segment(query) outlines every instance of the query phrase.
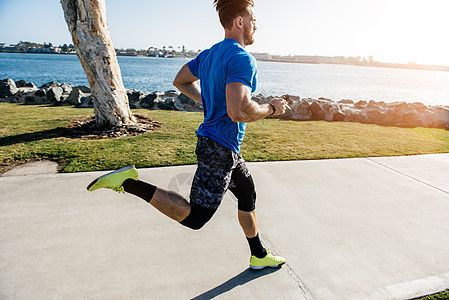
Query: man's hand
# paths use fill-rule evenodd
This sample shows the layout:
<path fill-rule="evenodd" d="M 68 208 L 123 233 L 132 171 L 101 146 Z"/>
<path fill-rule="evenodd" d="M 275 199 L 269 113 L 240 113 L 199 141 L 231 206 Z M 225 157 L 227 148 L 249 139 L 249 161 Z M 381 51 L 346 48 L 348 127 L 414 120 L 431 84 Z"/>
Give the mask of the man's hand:
<path fill-rule="evenodd" d="M 286 105 L 288 104 L 287 101 L 281 98 L 274 98 L 271 102 L 271 103 L 275 108 L 273 115 L 279 115 L 284 114 L 288 106 Z"/>

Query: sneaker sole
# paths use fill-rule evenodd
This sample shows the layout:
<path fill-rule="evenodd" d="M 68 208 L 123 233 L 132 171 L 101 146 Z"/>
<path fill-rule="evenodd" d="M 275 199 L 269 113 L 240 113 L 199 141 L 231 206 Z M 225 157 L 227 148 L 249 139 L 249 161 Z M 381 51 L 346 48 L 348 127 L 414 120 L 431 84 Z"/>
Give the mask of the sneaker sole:
<path fill-rule="evenodd" d="M 283 263 L 276 265 L 272 265 L 258 266 L 254 266 L 250 265 L 251 270 L 252 269 L 256 269 L 257 270 L 262 269 L 266 267 L 277 268 L 283 265 L 284 264 L 286 263 L 284 261 Z"/>
<path fill-rule="evenodd" d="M 106 174 L 97 178 L 88 185 L 87 190 L 90 191 L 90 188 L 97 183 L 100 179 L 110 175 L 122 172 L 129 170 L 136 167 L 134 166 L 136 165 L 129 165 L 131 166 L 127 166 L 114 171 Z"/>

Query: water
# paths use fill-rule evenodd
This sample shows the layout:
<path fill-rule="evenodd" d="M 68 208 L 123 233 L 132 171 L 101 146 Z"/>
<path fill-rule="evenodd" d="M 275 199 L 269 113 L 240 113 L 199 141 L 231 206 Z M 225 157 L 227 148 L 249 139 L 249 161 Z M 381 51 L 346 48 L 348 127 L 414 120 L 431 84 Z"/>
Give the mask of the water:
<path fill-rule="evenodd" d="M 258 62 L 259 70 L 258 76 L 259 81 L 256 93 L 279 96 L 285 94 L 297 95 L 303 98 L 311 98 L 326 97 L 337 101 L 343 99 L 361 100 L 422 102 L 428 105 L 449 105 L 449 72 L 414 70 L 351 66 L 343 65 L 305 64 L 266 62 Z M 0 79 L 9 78 L 30 81 L 39 86 L 50 81 L 66 82 L 75 85 L 88 85 L 84 72 L 76 55 L 35 54 L 23 53 L 0 53 Z M 124 85 L 129 89 L 137 89 L 145 92 L 173 90 L 172 82 L 177 72 L 188 60 L 184 59 L 171 59 L 140 57 L 126 57 L 120 56 L 118 60 L 121 68 Z"/>

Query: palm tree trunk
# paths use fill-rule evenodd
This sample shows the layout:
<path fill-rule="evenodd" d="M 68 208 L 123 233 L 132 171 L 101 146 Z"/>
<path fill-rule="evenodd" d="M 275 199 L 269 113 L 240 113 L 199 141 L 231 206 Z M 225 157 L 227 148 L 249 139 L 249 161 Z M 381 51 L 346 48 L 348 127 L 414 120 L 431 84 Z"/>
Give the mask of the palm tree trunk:
<path fill-rule="evenodd" d="M 131 113 L 125 89 L 122 80 L 121 73 L 106 20 L 106 13 L 105 0 L 61 0 L 61 4 L 64 11 L 65 19 L 68 25 L 76 51 L 91 87 L 95 111 L 95 118 L 98 126 L 103 127 L 110 127 L 114 126 L 134 123 L 134 119 Z"/>

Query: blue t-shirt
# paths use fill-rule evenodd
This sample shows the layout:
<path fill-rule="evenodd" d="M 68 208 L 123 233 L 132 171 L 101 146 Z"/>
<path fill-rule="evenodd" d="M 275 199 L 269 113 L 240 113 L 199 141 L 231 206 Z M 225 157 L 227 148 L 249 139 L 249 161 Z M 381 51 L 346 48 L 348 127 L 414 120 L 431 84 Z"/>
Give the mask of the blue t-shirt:
<path fill-rule="evenodd" d="M 194 59 L 188 62 L 188 66 L 193 75 L 200 79 L 201 94 L 204 113 L 204 121 L 196 132 L 197 135 L 209 137 L 236 152 L 240 152 L 240 147 L 245 133 L 246 123 L 233 122 L 227 113 L 226 100 L 226 85 L 233 82 L 239 82 L 246 85 L 251 89 L 251 93 L 255 93 L 257 82 L 257 67 L 255 58 L 251 55 L 233 39 L 224 39 L 223 41 L 216 44 L 209 49 L 203 51 Z"/>

